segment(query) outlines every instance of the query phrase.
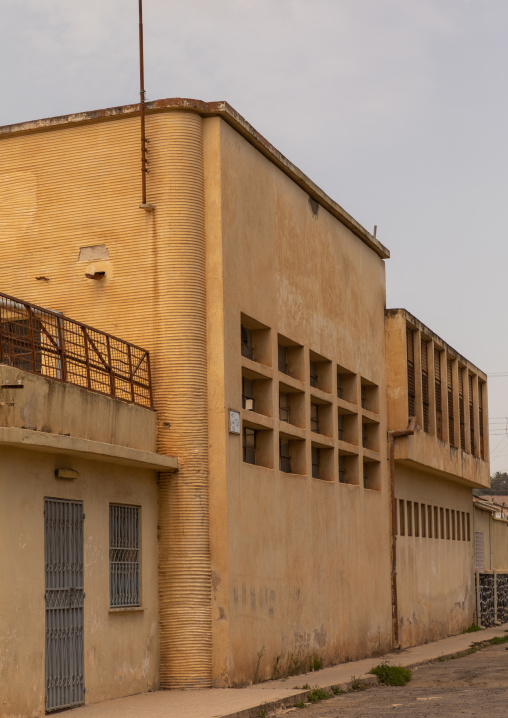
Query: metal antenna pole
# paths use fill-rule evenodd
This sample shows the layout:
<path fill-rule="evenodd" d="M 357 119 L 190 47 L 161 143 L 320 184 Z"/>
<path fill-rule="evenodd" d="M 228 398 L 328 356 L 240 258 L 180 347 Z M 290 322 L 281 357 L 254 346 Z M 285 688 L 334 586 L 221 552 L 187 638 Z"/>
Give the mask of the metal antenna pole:
<path fill-rule="evenodd" d="M 146 156 L 147 152 L 146 147 L 147 140 L 145 134 L 145 99 L 144 76 L 143 34 L 142 5 L 142 0 L 139 0 L 139 44 L 140 66 L 140 107 L 141 129 L 141 159 L 142 181 L 142 205 L 146 205 L 146 178 L 148 161 Z"/>

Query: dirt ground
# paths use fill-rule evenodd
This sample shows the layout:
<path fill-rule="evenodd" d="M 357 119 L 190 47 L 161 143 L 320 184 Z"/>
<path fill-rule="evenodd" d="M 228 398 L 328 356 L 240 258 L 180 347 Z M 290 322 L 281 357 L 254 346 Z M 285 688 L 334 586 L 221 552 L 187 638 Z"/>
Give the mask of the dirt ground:
<path fill-rule="evenodd" d="M 425 665 L 413 670 L 413 680 L 403 687 L 374 686 L 364 691 L 345 694 L 313 705 L 307 703 L 305 708 L 287 710 L 282 715 L 294 718 L 378 718 L 386 716 L 405 718 L 508 718 L 508 649 L 506 644 L 491 646 L 473 654 L 456 659 Z"/>

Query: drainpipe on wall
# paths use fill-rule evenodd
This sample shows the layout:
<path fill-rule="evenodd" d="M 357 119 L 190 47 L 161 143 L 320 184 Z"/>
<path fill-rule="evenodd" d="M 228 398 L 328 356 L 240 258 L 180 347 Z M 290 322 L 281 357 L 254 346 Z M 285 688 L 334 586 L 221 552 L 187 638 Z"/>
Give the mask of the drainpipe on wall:
<path fill-rule="evenodd" d="M 393 650 L 400 649 L 399 632 L 398 609 L 397 580 L 396 549 L 397 531 L 397 520 L 395 500 L 395 462 L 394 455 L 395 439 L 412 435 L 415 433 L 417 418 L 411 416 L 407 429 L 395 431 L 388 431 L 389 462 L 390 484 L 391 511 L 392 557 L 391 582 L 392 610 L 392 644 Z"/>

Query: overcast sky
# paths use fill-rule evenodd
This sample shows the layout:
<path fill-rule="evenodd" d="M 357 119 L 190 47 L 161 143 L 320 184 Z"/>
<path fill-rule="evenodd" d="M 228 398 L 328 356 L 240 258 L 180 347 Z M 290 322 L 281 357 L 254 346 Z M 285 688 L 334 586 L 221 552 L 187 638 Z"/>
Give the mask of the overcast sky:
<path fill-rule="evenodd" d="M 392 251 L 387 263 L 387 306 L 404 307 L 487 373 L 508 373 L 508 339 L 505 298 L 508 270 L 508 217 L 504 214 L 508 187 L 508 42 L 508 2 L 504 0 L 233 0 L 144 0 L 145 78 L 148 99 L 180 97 L 227 101 L 275 146 L 369 230 L 378 224 L 378 238 Z M 137 0 L 1 0 L 0 42 L 2 65 L 0 80 L 0 125 L 139 101 Z M 508 419 L 508 376 L 489 378 L 489 408 L 491 420 L 492 471 L 508 469 Z"/>

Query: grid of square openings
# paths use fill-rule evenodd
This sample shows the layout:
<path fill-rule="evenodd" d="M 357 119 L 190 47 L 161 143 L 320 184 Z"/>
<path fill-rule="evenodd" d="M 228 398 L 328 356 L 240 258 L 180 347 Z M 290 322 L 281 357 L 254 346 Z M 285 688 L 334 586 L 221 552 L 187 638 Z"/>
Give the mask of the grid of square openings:
<path fill-rule="evenodd" d="M 431 434 L 455 447 L 484 459 L 485 455 L 483 404 L 483 394 L 486 390 L 486 384 L 470 365 L 466 367 L 466 361 L 449 353 L 446 347 L 417 329 L 407 326 L 406 331 L 407 386 L 408 396 L 408 418 L 416 417 L 424 431 Z"/>
<path fill-rule="evenodd" d="M 309 473 L 313 478 L 350 484 L 376 490 L 381 488 L 379 393 L 377 384 L 283 335 L 277 334 L 276 355 L 272 356 L 273 348 L 270 328 L 242 314 L 241 327 L 242 380 L 242 403 L 243 415 L 242 428 L 243 460 L 247 463 L 276 468 L 282 473 L 305 475 Z"/>
<path fill-rule="evenodd" d="M 471 520 L 469 512 L 402 499 L 396 499 L 397 521 L 397 532 L 399 536 L 460 541 L 471 541 Z"/>

